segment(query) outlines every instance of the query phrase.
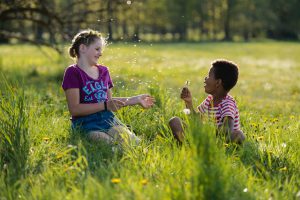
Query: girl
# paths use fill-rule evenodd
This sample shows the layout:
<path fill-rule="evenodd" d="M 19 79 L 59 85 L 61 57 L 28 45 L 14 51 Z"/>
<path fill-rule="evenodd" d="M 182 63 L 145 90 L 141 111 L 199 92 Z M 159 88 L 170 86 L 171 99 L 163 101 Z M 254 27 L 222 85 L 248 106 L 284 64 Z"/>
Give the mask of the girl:
<path fill-rule="evenodd" d="M 80 32 L 73 38 L 71 46 L 69 49 L 69 54 L 71 57 L 76 59 L 76 63 L 68 67 L 65 71 L 63 79 L 62 88 L 64 89 L 70 114 L 72 117 L 72 129 L 78 129 L 87 134 L 88 137 L 93 140 L 103 140 L 110 142 L 116 139 L 129 139 L 130 141 L 139 142 L 139 139 L 125 127 L 113 113 L 125 106 L 134 105 L 138 104 L 144 108 L 150 108 L 154 103 L 154 98 L 146 94 L 130 97 L 113 98 L 111 90 L 113 84 L 107 67 L 97 64 L 98 59 L 102 56 L 102 51 L 106 44 L 106 42 L 99 32 L 92 30 L 85 30 Z"/>

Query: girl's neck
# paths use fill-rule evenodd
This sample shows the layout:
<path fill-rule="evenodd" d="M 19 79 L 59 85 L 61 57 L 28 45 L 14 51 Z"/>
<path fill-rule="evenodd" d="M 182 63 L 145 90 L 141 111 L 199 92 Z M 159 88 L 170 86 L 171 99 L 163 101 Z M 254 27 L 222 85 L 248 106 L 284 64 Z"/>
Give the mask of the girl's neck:
<path fill-rule="evenodd" d="M 92 65 L 90 65 L 85 59 L 81 58 L 77 60 L 77 66 L 78 66 L 83 69 L 89 69 L 94 66 Z"/>

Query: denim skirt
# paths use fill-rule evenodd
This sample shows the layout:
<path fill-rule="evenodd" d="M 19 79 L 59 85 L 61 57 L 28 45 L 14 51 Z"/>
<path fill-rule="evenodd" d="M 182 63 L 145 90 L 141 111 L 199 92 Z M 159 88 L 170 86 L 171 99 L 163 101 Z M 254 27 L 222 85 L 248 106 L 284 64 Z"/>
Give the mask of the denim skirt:
<path fill-rule="evenodd" d="M 72 120 L 72 128 L 73 130 L 77 130 L 82 132 L 87 133 L 91 131 L 99 131 L 107 133 L 110 128 L 117 125 L 122 125 L 121 121 L 110 111 L 102 111 L 96 113 L 85 116 L 80 117 L 76 117 L 76 118 Z"/>

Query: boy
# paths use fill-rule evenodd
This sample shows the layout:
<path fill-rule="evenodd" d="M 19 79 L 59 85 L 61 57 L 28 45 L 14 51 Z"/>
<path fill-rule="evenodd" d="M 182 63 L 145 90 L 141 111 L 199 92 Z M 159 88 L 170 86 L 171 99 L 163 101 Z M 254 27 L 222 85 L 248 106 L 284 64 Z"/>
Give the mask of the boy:
<path fill-rule="evenodd" d="M 214 117 L 216 122 L 217 128 L 217 133 L 222 132 L 226 134 L 226 140 L 238 143 L 242 143 L 245 138 L 244 133 L 240 129 L 239 114 L 237 106 L 235 100 L 227 93 L 236 85 L 238 78 L 238 68 L 236 64 L 230 61 L 224 60 L 217 60 L 212 63 L 212 66 L 207 77 L 205 77 L 204 86 L 205 92 L 209 94 L 205 100 L 197 107 L 197 111 L 202 115 L 206 114 L 211 117 Z M 181 119 L 177 117 L 170 118 L 169 124 L 175 138 L 180 142 L 182 142 L 184 138 L 184 131 L 182 125 Z M 196 113 L 193 106 L 192 97 L 191 93 L 187 87 L 183 87 L 181 94 L 181 99 L 183 99 L 186 105 L 186 108 L 190 110 L 193 114 Z"/>

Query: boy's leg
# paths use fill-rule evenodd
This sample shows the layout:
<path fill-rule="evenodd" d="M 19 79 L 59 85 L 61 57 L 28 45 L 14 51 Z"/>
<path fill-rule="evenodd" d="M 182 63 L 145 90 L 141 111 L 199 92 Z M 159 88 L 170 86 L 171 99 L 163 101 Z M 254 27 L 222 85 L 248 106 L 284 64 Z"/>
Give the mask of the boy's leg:
<path fill-rule="evenodd" d="M 169 125 L 174 136 L 179 142 L 183 142 L 184 138 L 184 132 L 182 122 L 180 118 L 178 117 L 174 117 L 169 120 Z"/>

